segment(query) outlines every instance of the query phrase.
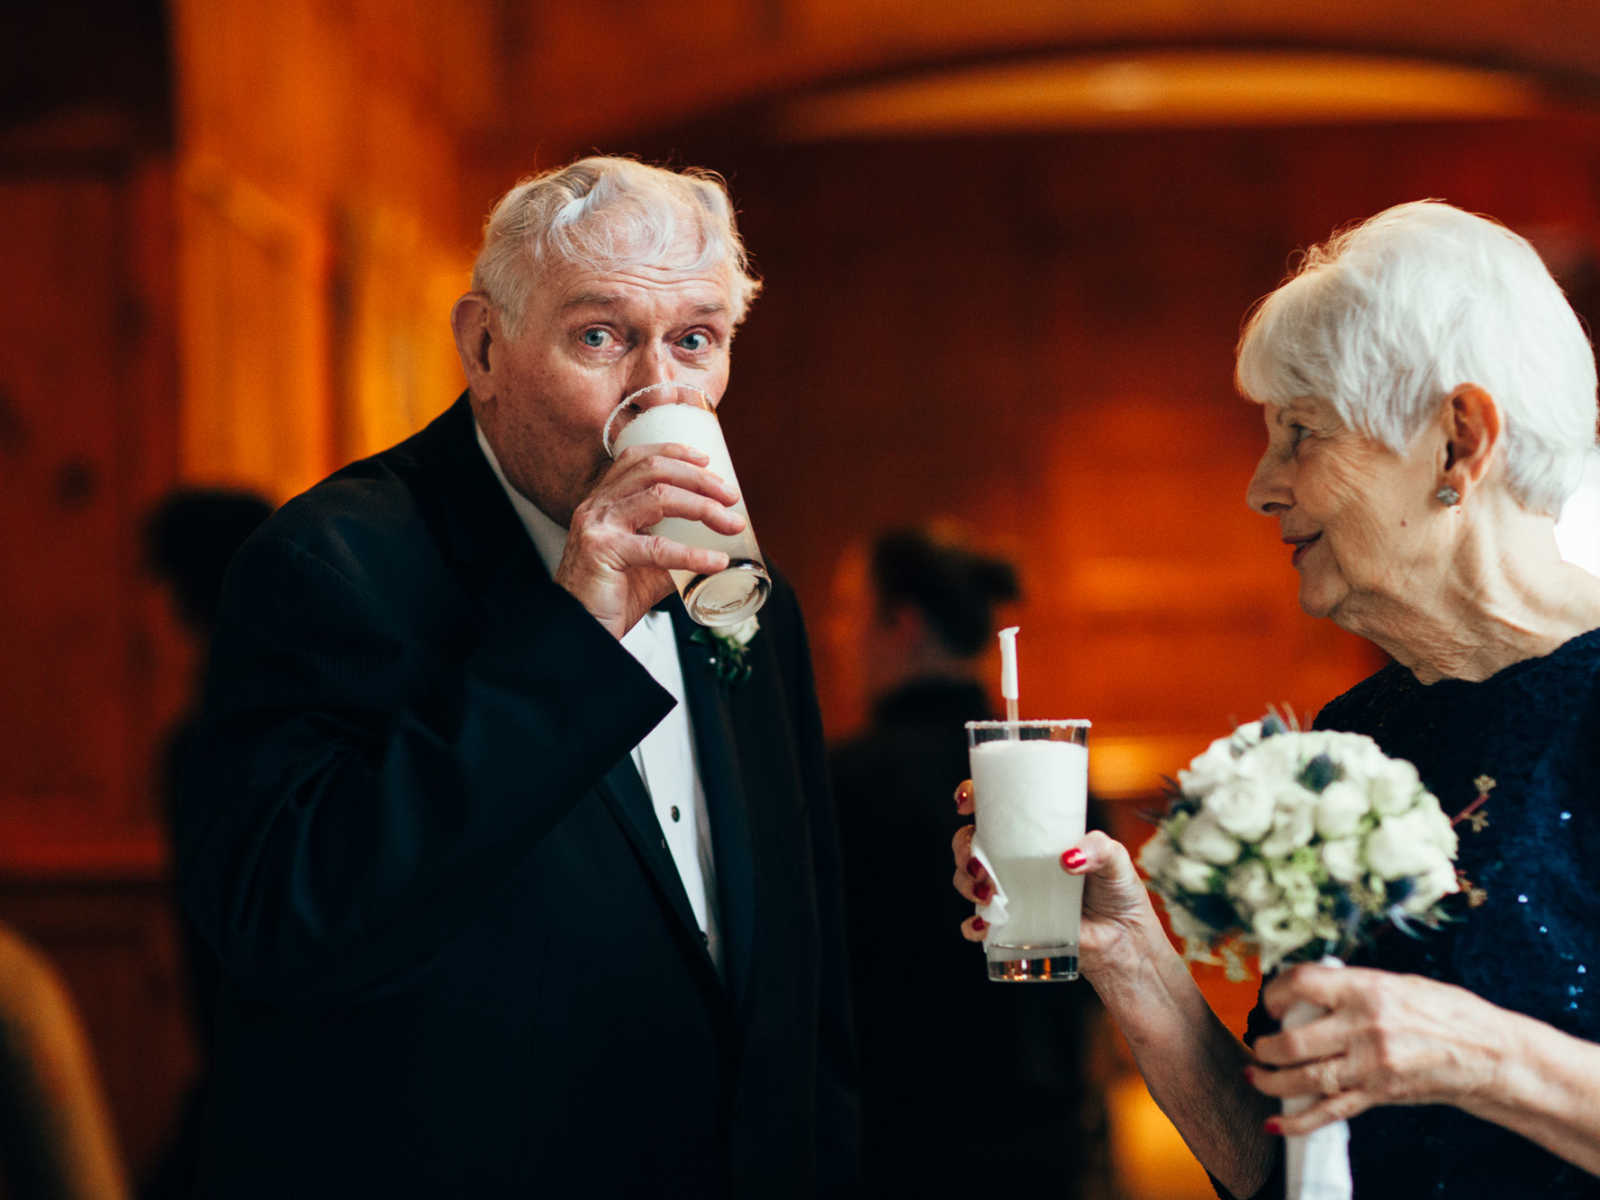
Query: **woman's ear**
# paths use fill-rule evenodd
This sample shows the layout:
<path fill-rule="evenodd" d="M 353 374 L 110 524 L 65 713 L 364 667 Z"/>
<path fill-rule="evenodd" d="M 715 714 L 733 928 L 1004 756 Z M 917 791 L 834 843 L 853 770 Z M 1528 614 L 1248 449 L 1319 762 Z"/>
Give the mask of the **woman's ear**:
<path fill-rule="evenodd" d="M 1497 404 L 1489 393 L 1476 384 L 1460 385 L 1445 401 L 1441 411 L 1445 440 L 1441 485 L 1452 488 L 1462 497 L 1482 482 L 1490 468 L 1503 431 L 1501 415 Z"/>

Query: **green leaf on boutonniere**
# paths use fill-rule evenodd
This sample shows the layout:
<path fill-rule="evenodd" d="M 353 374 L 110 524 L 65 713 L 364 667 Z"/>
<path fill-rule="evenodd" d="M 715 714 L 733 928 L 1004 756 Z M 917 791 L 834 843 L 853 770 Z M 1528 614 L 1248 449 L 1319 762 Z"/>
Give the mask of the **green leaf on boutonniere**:
<path fill-rule="evenodd" d="M 709 661 L 720 680 L 730 686 L 741 683 L 748 679 L 753 669 L 748 659 L 750 643 L 759 629 L 757 618 L 753 616 L 736 625 L 724 628 L 700 627 L 691 636 L 691 641 L 708 648 Z"/>

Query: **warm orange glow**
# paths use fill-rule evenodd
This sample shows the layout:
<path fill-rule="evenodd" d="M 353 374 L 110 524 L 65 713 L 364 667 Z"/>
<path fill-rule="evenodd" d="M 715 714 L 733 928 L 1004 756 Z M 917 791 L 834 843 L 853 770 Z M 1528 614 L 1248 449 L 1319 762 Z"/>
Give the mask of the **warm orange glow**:
<path fill-rule="evenodd" d="M 1521 76 L 1430 62 L 1346 54 L 1175 52 L 1090 56 L 973 67 L 797 99 L 783 107 L 776 122 L 779 136 L 802 141 L 828 138 L 1166 125 L 1256 124 L 1524 116 L 1549 107 L 1542 88 Z"/>

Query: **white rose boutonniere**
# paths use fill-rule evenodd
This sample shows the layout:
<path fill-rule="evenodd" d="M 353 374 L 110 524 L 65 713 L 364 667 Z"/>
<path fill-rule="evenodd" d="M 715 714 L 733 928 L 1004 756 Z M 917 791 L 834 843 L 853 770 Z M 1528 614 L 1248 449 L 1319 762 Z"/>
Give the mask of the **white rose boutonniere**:
<path fill-rule="evenodd" d="M 711 663 L 719 679 L 730 685 L 741 683 L 750 677 L 752 667 L 748 660 L 748 647 L 760 629 L 758 618 L 753 615 L 741 622 L 727 627 L 702 627 L 691 634 L 691 641 L 708 647 Z"/>

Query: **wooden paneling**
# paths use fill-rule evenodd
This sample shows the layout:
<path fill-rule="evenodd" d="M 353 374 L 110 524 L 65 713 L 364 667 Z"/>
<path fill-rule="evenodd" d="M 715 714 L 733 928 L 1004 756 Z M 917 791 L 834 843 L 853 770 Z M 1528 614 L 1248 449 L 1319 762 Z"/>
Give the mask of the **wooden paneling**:
<path fill-rule="evenodd" d="M 1028 597 L 1019 610 L 1026 713 L 1092 716 L 1098 736 L 1120 747 L 1119 790 L 1130 790 L 1127 755 L 1145 745 L 1145 792 L 1232 723 L 1282 703 L 1306 717 L 1382 661 L 1374 648 L 1298 611 L 1296 578 L 1272 523 L 1244 506 L 1244 489 L 1264 440 L 1260 411 L 1233 394 L 1231 356 L 1243 314 L 1280 280 L 1295 250 L 1391 203 L 1431 194 L 1490 213 L 1542 239 L 1592 246 L 1600 233 L 1595 126 L 1585 120 L 1262 130 L 1163 131 L 776 147 L 683 134 L 660 145 L 678 161 L 703 162 L 728 174 L 766 290 L 739 338 L 724 417 L 763 545 L 796 582 L 815 629 L 826 724 L 845 733 L 862 714 L 848 663 L 860 631 L 833 598 L 846 544 L 892 525 L 952 517 L 1021 562 Z"/>

